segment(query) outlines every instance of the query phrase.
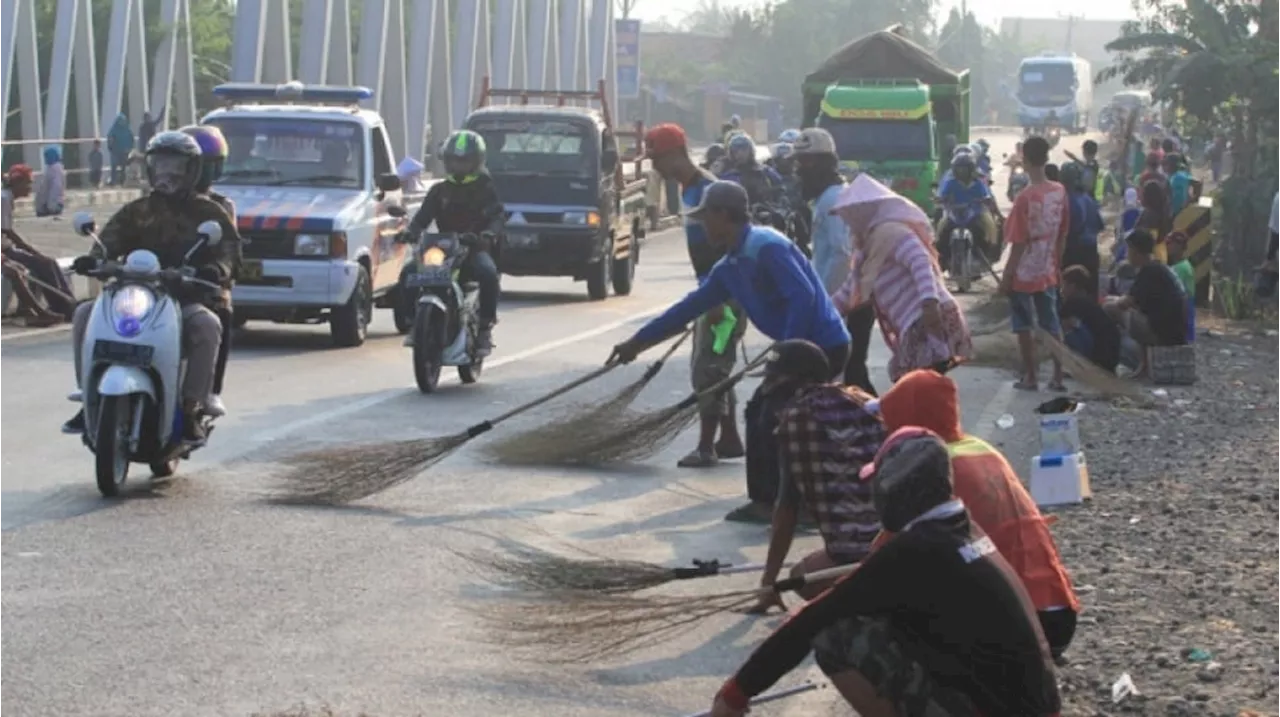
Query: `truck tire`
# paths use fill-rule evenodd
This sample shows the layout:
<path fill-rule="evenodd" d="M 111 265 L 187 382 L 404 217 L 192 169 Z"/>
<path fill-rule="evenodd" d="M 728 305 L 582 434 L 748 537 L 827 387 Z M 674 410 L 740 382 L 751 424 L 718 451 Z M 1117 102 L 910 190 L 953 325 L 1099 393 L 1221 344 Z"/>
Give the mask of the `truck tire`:
<path fill-rule="evenodd" d="M 608 298 L 610 284 L 613 265 L 612 252 L 612 243 L 610 240 L 600 260 L 588 266 L 587 282 L 587 292 L 590 299 L 596 301 L 604 300 Z"/>
<path fill-rule="evenodd" d="M 368 326 L 372 318 L 373 303 L 371 279 L 367 270 L 363 265 L 358 265 L 358 274 L 355 286 L 349 299 L 343 306 L 333 309 L 330 313 L 329 320 L 332 339 L 337 347 L 354 347 L 361 346 L 367 338 Z"/>
<path fill-rule="evenodd" d="M 621 259 L 612 258 L 613 265 L 611 269 L 612 277 L 612 286 L 615 294 L 619 296 L 626 296 L 631 293 L 636 269 L 637 254 L 639 247 L 637 238 L 633 227 L 633 232 L 630 242 L 630 246 L 626 257 Z"/>

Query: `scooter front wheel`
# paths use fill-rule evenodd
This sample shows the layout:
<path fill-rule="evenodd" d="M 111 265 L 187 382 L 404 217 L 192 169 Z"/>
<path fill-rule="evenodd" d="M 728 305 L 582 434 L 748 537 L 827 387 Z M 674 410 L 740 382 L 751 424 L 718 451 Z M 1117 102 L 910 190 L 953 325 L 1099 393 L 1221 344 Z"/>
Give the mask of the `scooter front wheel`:
<path fill-rule="evenodd" d="M 971 240 L 965 232 L 957 231 L 953 234 L 950 248 L 951 254 L 951 270 L 952 278 L 956 281 L 957 293 L 967 293 L 971 287 L 971 253 L 972 249 Z"/>
<path fill-rule="evenodd" d="M 413 346 L 412 355 L 415 379 L 420 392 L 427 394 L 435 392 L 438 386 L 442 368 L 442 354 L 444 347 L 442 336 L 445 326 L 444 318 L 435 308 L 419 307 L 415 319 L 413 329 Z"/>
<path fill-rule="evenodd" d="M 129 447 L 133 402 L 129 396 L 102 396 L 99 408 L 99 418 L 96 428 L 94 447 L 97 484 L 102 495 L 109 498 L 117 496 L 126 479 L 130 464 Z"/>

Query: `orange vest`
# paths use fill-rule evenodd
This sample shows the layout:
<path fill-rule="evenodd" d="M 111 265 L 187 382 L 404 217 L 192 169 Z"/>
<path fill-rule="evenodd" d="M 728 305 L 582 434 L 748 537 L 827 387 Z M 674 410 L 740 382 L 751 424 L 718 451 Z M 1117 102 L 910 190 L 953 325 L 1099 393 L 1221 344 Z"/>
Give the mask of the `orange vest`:
<path fill-rule="evenodd" d="M 951 459 L 955 496 L 963 501 L 972 519 L 991 539 L 1001 554 L 1019 576 L 1037 611 L 1063 606 L 1078 613 L 1081 607 L 1059 555 L 1047 522 L 1007 461 L 995 448 L 978 438 L 967 436 L 947 446 Z M 883 530 L 871 546 L 873 550 L 883 544 L 890 536 Z"/>

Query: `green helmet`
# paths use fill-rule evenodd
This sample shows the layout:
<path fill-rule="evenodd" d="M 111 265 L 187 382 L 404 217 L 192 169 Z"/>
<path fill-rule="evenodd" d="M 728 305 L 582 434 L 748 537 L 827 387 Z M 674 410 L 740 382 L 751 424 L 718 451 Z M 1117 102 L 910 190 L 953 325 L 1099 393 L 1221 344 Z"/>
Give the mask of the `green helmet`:
<path fill-rule="evenodd" d="M 472 130 L 459 130 L 454 132 L 442 143 L 439 154 L 451 181 L 463 181 L 472 179 L 484 169 L 486 153 L 486 145 L 482 136 Z"/>

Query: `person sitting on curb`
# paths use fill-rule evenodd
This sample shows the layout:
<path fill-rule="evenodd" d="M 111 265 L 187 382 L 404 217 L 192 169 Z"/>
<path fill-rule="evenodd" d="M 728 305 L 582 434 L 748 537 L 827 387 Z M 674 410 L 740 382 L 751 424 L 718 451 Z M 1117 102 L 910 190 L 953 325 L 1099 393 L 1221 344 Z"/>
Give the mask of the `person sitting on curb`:
<path fill-rule="evenodd" d="M 793 339 L 774 345 L 765 364 L 763 393 L 772 399 L 787 401 L 781 412 L 776 432 L 781 480 L 772 523 L 770 543 L 760 586 L 767 587 L 774 584 L 790 549 L 803 503 L 815 520 L 825 545 L 793 566 L 792 577 L 864 560 L 881 526 L 870 496 L 870 487 L 858 477 L 858 471 L 874 457 L 886 435 L 882 422 L 864 407 L 873 397 L 858 388 L 831 382 L 832 372 L 822 349 L 807 340 Z M 777 595 L 772 593 L 752 610 L 757 613 L 765 613 L 772 606 L 785 607 Z M 824 591 L 829 584 L 806 585 L 798 594 L 809 600 Z"/>
<path fill-rule="evenodd" d="M 1088 268 L 1078 265 L 1066 267 L 1062 275 L 1062 304 L 1060 310 L 1060 317 L 1064 327 L 1064 343 L 1074 351 L 1109 373 L 1114 373 L 1120 360 L 1121 346 L 1120 330 L 1103 309 L 1093 291 L 1094 283 L 1090 277 Z"/>
<path fill-rule="evenodd" d="M 959 407 L 958 387 L 952 379 L 933 370 L 917 370 L 906 375 L 879 399 L 878 409 L 887 431 L 893 432 L 908 426 L 920 426 L 935 432 L 947 445 L 956 497 L 963 501 L 973 521 L 992 541 L 1020 579 L 1029 595 L 1053 657 L 1060 658 L 1074 636 L 1080 605 L 1046 520 L 1005 457 L 992 445 L 963 431 Z M 876 540 L 881 545 L 890 538 L 887 532 Z"/>
<path fill-rule="evenodd" d="M 27 316 L 27 326 L 46 327 L 67 321 L 74 311 L 75 303 L 72 289 L 56 260 L 45 255 L 26 242 L 13 228 L 14 200 L 30 196 L 32 185 L 32 172 L 28 166 L 19 164 L 13 166 L 3 178 L 2 204 L 3 208 L 0 232 L 3 236 L 3 269 L 5 278 L 9 280 L 19 300 L 19 312 Z M 31 286 L 37 282 L 45 286 Z"/>
<path fill-rule="evenodd" d="M 1186 344 L 1186 298 L 1181 282 L 1168 266 L 1154 259 L 1155 238 L 1145 230 L 1135 230 L 1126 237 L 1128 263 L 1136 268 L 1136 277 L 1126 296 L 1107 302 L 1104 307 L 1110 317 L 1120 325 L 1126 337 L 1135 342 L 1142 352 L 1137 377 L 1145 376 L 1148 370 L 1148 348 L 1155 346 L 1178 346 Z"/>
<path fill-rule="evenodd" d="M 1057 715 L 1062 707 L 1051 658 L 1026 589 L 991 539 L 980 532 L 962 501 L 953 496 L 951 459 L 942 438 L 924 428 L 906 427 L 894 432 L 860 473 L 871 482 L 873 499 L 885 529 L 895 534 L 861 563 L 860 567 L 796 613 L 764 641 L 715 695 L 711 717 L 738 717 L 747 713 L 750 698 L 762 693 L 813 651 L 818 665 L 835 688 L 861 716 L 896 715 L 900 717 L 1041 716 Z"/>

